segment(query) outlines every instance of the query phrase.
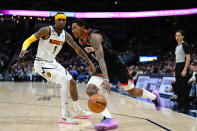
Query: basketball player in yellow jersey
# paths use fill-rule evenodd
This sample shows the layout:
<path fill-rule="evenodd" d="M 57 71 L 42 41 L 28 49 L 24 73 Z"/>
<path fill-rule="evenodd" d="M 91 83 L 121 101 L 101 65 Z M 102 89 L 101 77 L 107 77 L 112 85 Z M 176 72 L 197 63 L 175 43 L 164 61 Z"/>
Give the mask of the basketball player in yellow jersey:
<path fill-rule="evenodd" d="M 30 45 L 30 44 L 39 39 L 39 43 L 37 51 L 37 54 L 35 59 L 34 64 L 35 71 L 49 81 L 56 83 L 61 85 L 61 89 L 60 92 L 61 96 L 62 110 L 61 115 L 59 121 L 59 123 L 70 124 L 78 124 L 78 122 L 75 118 L 89 118 L 91 115 L 91 113 L 80 108 L 78 100 L 78 95 L 77 91 L 76 84 L 72 77 L 66 69 L 57 62 L 56 62 L 55 58 L 61 49 L 64 43 L 67 42 L 76 52 L 79 55 L 89 64 L 90 69 L 94 72 L 95 68 L 93 64 L 89 59 L 87 55 L 84 52 L 74 41 L 71 35 L 64 30 L 66 23 L 66 15 L 62 13 L 58 13 L 55 17 L 55 24 L 56 25 L 43 27 L 30 37 L 24 41 L 21 52 L 20 51 L 19 58 L 23 57 L 26 53 L 28 53 L 27 49 Z M 67 105 L 67 91 L 68 87 L 70 90 L 70 94 L 72 98 L 74 106 L 73 115 L 72 119 L 68 110 Z"/>

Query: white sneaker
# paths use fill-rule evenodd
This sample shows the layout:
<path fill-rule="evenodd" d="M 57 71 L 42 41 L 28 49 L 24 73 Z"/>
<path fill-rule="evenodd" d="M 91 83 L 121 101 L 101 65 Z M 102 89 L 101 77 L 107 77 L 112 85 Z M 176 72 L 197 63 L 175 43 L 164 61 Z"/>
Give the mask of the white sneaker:
<path fill-rule="evenodd" d="M 92 113 L 88 111 L 86 111 L 82 109 L 81 109 L 77 111 L 73 110 L 73 117 L 76 118 L 88 118 L 92 116 Z"/>
<path fill-rule="evenodd" d="M 79 123 L 77 120 L 72 118 L 70 114 L 69 112 L 69 114 L 64 116 L 64 115 L 61 114 L 58 122 L 62 124 L 67 124 L 74 125 L 78 125 Z"/>

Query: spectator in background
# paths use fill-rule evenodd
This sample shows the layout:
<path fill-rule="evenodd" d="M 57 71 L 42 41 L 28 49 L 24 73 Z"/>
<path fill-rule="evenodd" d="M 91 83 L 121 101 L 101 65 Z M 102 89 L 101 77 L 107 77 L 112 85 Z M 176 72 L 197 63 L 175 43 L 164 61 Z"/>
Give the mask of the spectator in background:
<path fill-rule="evenodd" d="M 79 83 L 85 82 L 86 78 L 83 74 L 79 74 L 77 79 Z"/>
<path fill-rule="evenodd" d="M 74 80 L 76 81 L 79 74 L 78 73 L 75 68 L 76 67 L 72 67 L 71 71 L 71 75 L 72 75 Z"/>
<path fill-rule="evenodd" d="M 191 99 L 189 100 L 193 100 L 197 102 L 197 86 L 196 82 L 197 78 L 197 62 L 195 62 L 191 64 L 191 70 L 193 71 L 192 76 L 189 81 L 189 85 L 190 83 L 192 87 L 191 89 L 190 94 Z"/>

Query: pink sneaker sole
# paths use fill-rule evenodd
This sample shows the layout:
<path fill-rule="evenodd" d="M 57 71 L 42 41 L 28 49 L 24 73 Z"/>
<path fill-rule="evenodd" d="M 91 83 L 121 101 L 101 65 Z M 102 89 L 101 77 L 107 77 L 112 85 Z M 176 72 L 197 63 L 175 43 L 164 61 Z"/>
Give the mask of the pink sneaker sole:
<path fill-rule="evenodd" d="M 112 130 L 118 128 L 118 123 L 114 120 L 116 119 L 108 119 L 110 118 L 107 119 L 100 123 L 94 126 L 94 127 L 97 131 L 101 131 Z"/>
<path fill-rule="evenodd" d="M 159 111 L 162 109 L 162 104 L 159 92 L 157 90 L 153 90 L 152 93 L 154 93 L 157 97 L 156 102 L 157 100 L 158 105 L 155 105 L 156 110 Z"/>
<path fill-rule="evenodd" d="M 91 116 L 72 116 L 75 118 L 87 119 L 93 115 L 89 115 Z"/>
<path fill-rule="evenodd" d="M 73 118 L 83 119 L 87 119 L 93 115 L 88 115 L 90 116 L 73 116 Z M 72 111 L 75 112 L 75 110 Z"/>
<path fill-rule="evenodd" d="M 59 120 L 58 123 L 65 124 L 74 125 L 78 125 L 80 123 L 70 123 L 63 120 Z"/>

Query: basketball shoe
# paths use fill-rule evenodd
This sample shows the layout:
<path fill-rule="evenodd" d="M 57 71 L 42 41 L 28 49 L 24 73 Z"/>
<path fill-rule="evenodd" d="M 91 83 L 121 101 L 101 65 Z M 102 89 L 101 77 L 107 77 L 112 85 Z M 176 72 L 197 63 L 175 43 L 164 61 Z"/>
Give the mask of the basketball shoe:
<path fill-rule="evenodd" d="M 82 109 L 78 109 L 78 111 L 74 110 L 73 111 L 72 117 L 73 116 L 75 118 L 88 118 L 92 116 L 92 113 L 88 111 L 86 111 Z"/>
<path fill-rule="evenodd" d="M 60 117 L 58 122 L 62 124 L 67 124 L 74 125 L 78 125 L 79 123 L 75 118 L 74 120 L 68 111 L 66 115 L 64 115 L 60 114 Z"/>
<path fill-rule="evenodd" d="M 110 130 L 118 128 L 118 123 L 114 120 L 116 119 L 109 118 L 104 119 L 101 123 L 100 123 L 94 126 L 94 128 L 98 131 L 103 131 Z"/>
<path fill-rule="evenodd" d="M 156 110 L 159 111 L 161 110 L 162 106 L 162 104 L 159 93 L 157 90 L 153 90 L 152 93 L 153 93 L 158 97 L 156 99 L 152 101 L 155 105 Z"/>

